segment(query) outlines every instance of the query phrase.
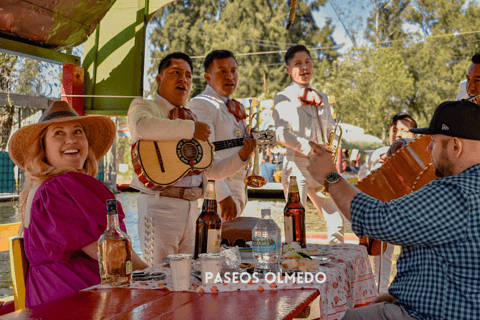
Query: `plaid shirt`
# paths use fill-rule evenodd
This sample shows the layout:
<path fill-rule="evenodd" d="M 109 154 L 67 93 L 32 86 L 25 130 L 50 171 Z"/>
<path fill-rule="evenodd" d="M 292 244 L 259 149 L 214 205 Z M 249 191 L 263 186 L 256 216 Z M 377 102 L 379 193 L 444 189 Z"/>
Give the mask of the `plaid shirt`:
<path fill-rule="evenodd" d="M 418 191 L 387 203 L 383 203 L 363 193 L 356 194 L 351 204 L 352 230 L 360 237 L 367 235 L 377 239 L 403 246 L 397 264 L 397 275 L 389 289 L 389 293 L 396 297 L 398 303 L 404 307 L 411 316 L 421 319 L 480 319 L 480 165 L 476 165 L 457 175 L 432 181 Z"/>

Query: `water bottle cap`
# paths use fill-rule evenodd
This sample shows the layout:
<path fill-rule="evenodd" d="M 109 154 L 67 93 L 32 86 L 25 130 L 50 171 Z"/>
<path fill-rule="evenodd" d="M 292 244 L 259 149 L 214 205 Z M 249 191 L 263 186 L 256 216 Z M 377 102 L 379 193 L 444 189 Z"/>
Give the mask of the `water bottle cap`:
<path fill-rule="evenodd" d="M 261 209 L 261 217 L 263 218 L 269 216 L 271 216 L 271 210 L 269 209 Z"/>

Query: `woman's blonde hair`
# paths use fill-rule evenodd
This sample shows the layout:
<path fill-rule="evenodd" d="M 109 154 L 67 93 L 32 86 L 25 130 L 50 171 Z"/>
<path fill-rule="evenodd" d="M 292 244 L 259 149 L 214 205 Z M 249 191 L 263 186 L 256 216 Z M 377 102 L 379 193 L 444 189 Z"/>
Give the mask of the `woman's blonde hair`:
<path fill-rule="evenodd" d="M 46 127 L 40 134 L 37 140 L 33 143 L 25 160 L 25 182 L 19 197 L 20 208 L 19 213 L 21 225 L 19 231 L 19 235 L 23 234 L 25 219 L 25 214 L 29 192 L 35 185 L 40 184 L 53 177 L 69 172 L 80 172 L 95 177 L 98 170 L 97 162 L 93 150 L 89 147 L 86 160 L 82 169 L 77 169 L 73 167 L 64 167 L 60 168 L 51 166 L 46 160 L 45 139 L 48 127 Z"/>

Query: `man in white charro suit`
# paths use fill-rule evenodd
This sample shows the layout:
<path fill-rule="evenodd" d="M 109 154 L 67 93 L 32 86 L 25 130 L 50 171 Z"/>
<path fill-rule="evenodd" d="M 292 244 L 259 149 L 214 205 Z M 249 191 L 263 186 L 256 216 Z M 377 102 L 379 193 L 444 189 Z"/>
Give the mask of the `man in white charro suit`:
<path fill-rule="evenodd" d="M 237 63 L 233 53 L 227 50 L 214 50 L 207 55 L 204 62 L 205 73 L 204 78 L 208 84 L 204 92 L 189 101 L 187 107 L 199 118 L 197 119 L 210 125 L 211 132 L 210 141 L 216 141 L 228 140 L 243 137 L 246 133 L 246 115 L 244 107 L 237 101 L 229 98 L 236 89 L 238 84 L 238 76 Z M 230 220 L 242 214 L 248 200 L 246 186 L 244 182 L 247 172 L 246 166 L 238 172 L 221 181 L 217 181 L 216 188 L 216 194 L 219 205 L 219 210 L 224 220 Z M 217 155 L 222 159 L 229 157 L 237 152 L 239 147 L 218 151 Z"/>
<path fill-rule="evenodd" d="M 314 190 L 321 185 L 313 179 L 306 168 L 309 163 L 309 156 L 313 153 L 308 141 L 326 144 L 329 134 L 333 129 L 335 124 L 326 95 L 319 93 L 310 88 L 310 82 L 313 76 L 313 63 L 309 52 L 305 46 L 297 45 L 288 49 L 285 55 L 287 73 L 292 77 L 292 83 L 274 97 L 274 106 L 273 115 L 276 130 L 277 140 L 286 146 L 286 161 L 282 173 L 282 181 L 286 197 L 288 188 L 289 176 L 296 176 L 302 205 L 306 208 L 307 196 L 311 199 L 318 212 L 324 217 L 327 225 L 327 239 L 329 243 L 344 242 L 344 218 L 331 198 L 320 197 Z"/>
<path fill-rule="evenodd" d="M 135 176 L 130 186 L 141 191 L 137 199 L 138 215 L 138 230 L 145 261 L 150 265 L 160 263 L 163 258 L 170 254 L 193 252 L 195 239 L 195 223 L 200 211 L 197 200 L 204 195 L 207 184 L 207 179 L 224 179 L 227 175 L 237 172 L 247 164 L 250 156 L 255 148 L 255 141 L 251 139 L 245 139 L 243 147 L 228 158 L 221 160 L 215 160 L 210 168 L 203 172 L 186 176 L 172 186 L 160 191 L 155 191 L 148 188 Z M 158 86 L 158 93 L 154 101 L 143 99 L 133 99 L 128 112 L 129 125 L 133 140 L 158 140 L 162 141 L 186 139 L 193 139 L 206 140 L 210 134 L 209 125 L 195 120 L 195 116 L 189 110 L 182 107 L 188 98 L 192 87 L 192 62 L 188 55 L 178 52 L 167 55 L 160 63 L 156 79 Z"/>

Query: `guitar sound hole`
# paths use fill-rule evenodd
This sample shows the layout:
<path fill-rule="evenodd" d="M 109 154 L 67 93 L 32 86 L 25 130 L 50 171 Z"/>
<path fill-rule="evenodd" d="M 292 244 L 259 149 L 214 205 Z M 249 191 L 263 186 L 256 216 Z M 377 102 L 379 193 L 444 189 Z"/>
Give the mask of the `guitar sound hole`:
<path fill-rule="evenodd" d="M 182 155 L 187 159 L 192 159 L 196 158 L 198 154 L 198 150 L 196 146 L 192 143 L 187 143 L 183 145 L 181 151 L 182 149 Z"/>

